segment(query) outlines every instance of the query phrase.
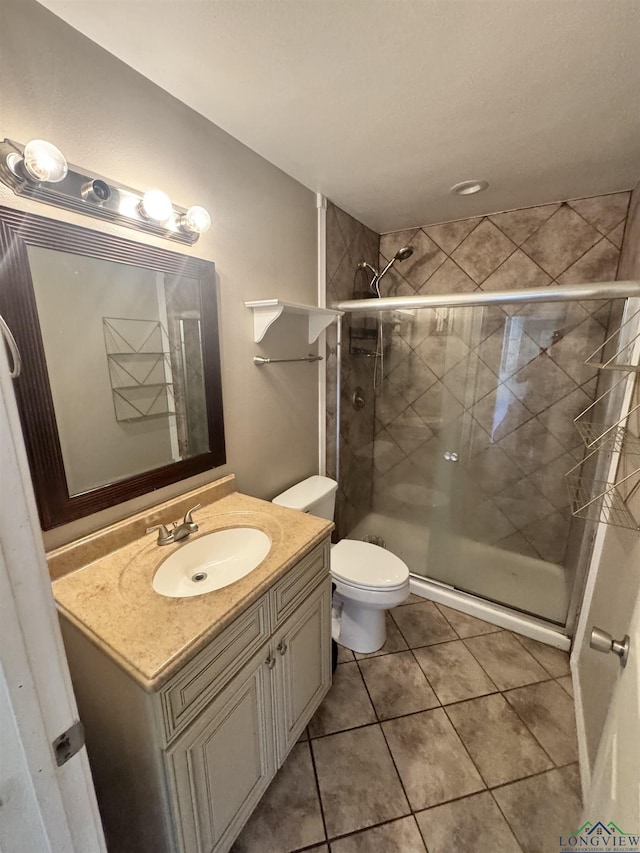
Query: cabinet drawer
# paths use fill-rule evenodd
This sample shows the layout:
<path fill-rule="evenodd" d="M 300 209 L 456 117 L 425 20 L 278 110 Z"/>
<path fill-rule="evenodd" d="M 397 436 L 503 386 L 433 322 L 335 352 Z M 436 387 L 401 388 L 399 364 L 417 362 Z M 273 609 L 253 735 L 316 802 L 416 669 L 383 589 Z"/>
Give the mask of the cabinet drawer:
<path fill-rule="evenodd" d="M 314 588 L 329 572 L 329 541 L 327 540 L 315 548 L 289 571 L 272 589 L 269 594 L 271 610 L 272 630 L 276 629 L 307 597 Z"/>
<path fill-rule="evenodd" d="M 190 662 L 164 689 L 160 695 L 166 740 L 166 744 L 191 721 L 200 711 L 231 679 L 269 637 L 269 617 L 268 606 L 269 598 L 266 594 L 241 615 Z"/>

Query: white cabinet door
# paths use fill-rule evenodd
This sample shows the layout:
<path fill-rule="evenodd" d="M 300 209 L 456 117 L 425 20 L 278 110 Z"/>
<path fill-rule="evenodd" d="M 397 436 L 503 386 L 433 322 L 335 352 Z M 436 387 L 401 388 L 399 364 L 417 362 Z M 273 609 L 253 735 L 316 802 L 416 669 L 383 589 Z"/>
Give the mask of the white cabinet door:
<path fill-rule="evenodd" d="M 187 853 L 222 853 L 230 848 L 239 830 L 259 800 L 275 773 L 275 759 L 273 745 L 272 694 L 272 672 L 269 667 L 269 650 L 266 644 L 243 669 L 243 670 L 166 752 L 166 763 L 176 811 L 176 831 L 180 849 Z"/>
<path fill-rule="evenodd" d="M 278 766 L 280 766 L 331 685 L 331 644 L 330 627 L 331 583 L 328 576 L 320 585 L 276 632 L 273 638 L 273 653 L 277 661 L 275 669 L 276 731 Z"/>

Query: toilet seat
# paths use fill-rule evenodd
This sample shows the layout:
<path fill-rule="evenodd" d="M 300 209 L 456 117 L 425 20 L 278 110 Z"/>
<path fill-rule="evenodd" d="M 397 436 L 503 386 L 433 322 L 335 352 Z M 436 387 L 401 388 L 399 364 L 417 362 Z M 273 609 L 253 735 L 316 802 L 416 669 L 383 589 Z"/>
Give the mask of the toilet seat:
<path fill-rule="evenodd" d="M 401 589 L 408 584 L 409 570 L 405 563 L 391 552 L 379 546 L 361 541 L 345 539 L 331 547 L 331 573 L 335 579 L 346 585 L 358 589 L 388 591 Z"/>

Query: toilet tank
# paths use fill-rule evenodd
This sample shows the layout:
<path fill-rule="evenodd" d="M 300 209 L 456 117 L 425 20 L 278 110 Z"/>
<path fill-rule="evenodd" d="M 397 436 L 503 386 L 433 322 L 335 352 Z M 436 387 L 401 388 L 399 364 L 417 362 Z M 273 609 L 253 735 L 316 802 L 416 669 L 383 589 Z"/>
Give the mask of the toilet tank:
<path fill-rule="evenodd" d="M 333 521 L 337 483 L 333 479 L 318 475 L 314 475 L 293 486 L 273 499 L 273 503 L 312 514 Z"/>

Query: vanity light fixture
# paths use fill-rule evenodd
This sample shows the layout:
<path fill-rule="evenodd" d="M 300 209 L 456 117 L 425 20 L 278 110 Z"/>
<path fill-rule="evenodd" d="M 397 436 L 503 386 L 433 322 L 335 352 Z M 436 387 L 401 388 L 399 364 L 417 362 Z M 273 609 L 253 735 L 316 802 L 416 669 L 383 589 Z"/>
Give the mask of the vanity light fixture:
<path fill-rule="evenodd" d="M 44 140 L 35 139 L 27 143 L 21 156 L 18 152 L 11 152 L 6 159 L 7 166 L 17 176 L 30 181 L 39 182 L 57 183 L 63 180 L 67 176 L 68 170 L 67 162 L 61 151 L 54 145 Z"/>
<path fill-rule="evenodd" d="M 33 140 L 24 145 L 5 138 L 0 144 L 0 181 L 19 195 L 96 218 L 109 220 L 118 224 L 187 244 L 193 245 L 211 225 L 210 215 L 203 207 L 193 206 L 186 208 L 173 204 L 167 194 L 157 188 L 142 192 L 77 167 L 68 165 L 61 151 L 46 140 Z"/>
<path fill-rule="evenodd" d="M 464 196 L 476 194 L 487 189 L 489 185 L 488 181 L 476 180 L 467 180 L 456 184 L 450 188 L 450 193 Z"/>
<path fill-rule="evenodd" d="M 140 211 L 145 218 L 161 223 L 165 223 L 169 220 L 173 213 L 173 207 L 170 199 L 168 195 L 159 189 L 151 189 L 145 193 L 139 205 Z"/>
<path fill-rule="evenodd" d="M 180 218 L 180 226 L 190 232 L 198 234 L 206 232 L 211 227 L 211 218 L 207 210 L 200 206 L 192 206 L 187 211 L 185 215 Z"/>

